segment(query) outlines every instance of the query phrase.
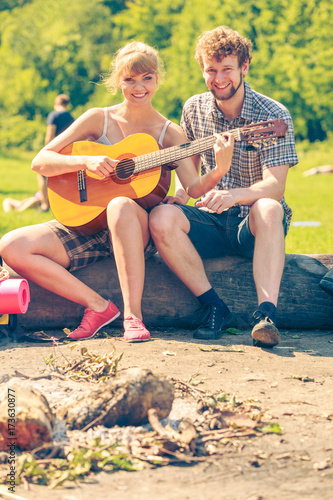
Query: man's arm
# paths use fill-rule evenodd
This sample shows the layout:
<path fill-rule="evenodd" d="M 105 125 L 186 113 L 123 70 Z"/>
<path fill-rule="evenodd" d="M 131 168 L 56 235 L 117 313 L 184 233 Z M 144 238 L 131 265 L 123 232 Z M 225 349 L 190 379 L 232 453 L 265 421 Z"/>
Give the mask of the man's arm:
<path fill-rule="evenodd" d="M 180 182 L 176 186 L 176 194 L 177 198 L 185 199 L 184 191 L 188 200 L 191 197 L 196 199 L 202 196 L 214 188 L 225 174 L 229 171 L 233 154 L 234 140 L 232 134 L 226 133 L 222 135 L 216 134 L 216 142 L 214 148 L 216 159 L 216 166 L 204 175 L 200 177 L 200 166 L 201 164 L 199 155 L 193 156 L 189 159 L 180 160 L 177 171 L 177 175 Z"/>
<path fill-rule="evenodd" d="M 48 124 L 47 127 L 45 139 L 45 145 L 46 145 L 55 137 L 56 131 L 56 125 L 52 124 Z"/>
<path fill-rule="evenodd" d="M 216 158 L 216 166 L 204 175 L 200 177 L 200 170 L 201 162 L 200 155 L 196 155 L 180 160 L 176 172 L 176 188 L 174 197 L 168 197 L 165 201 L 168 203 L 173 203 L 186 204 L 190 196 L 195 199 L 199 198 L 215 187 L 223 176 L 227 173 L 230 168 L 233 153 L 234 141 L 234 136 L 228 132 L 223 134 L 216 134 L 216 141 L 214 145 L 214 149 Z M 165 143 L 165 147 L 169 147 L 186 143 L 186 137 L 182 129 L 177 125 L 172 123 L 168 128 Z"/>
<path fill-rule="evenodd" d="M 287 175 L 289 169 L 289 165 L 275 166 L 277 167 L 266 168 L 263 172 L 263 179 L 260 181 L 246 188 L 238 188 L 227 190 L 214 190 L 208 193 L 204 199 L 197 203 L 197 205 L 206 207 L 218 213 L 237 204 L 242 205 L 251 205 L 260 198 L 269 198 L 281 201 L 284 194 Z"/>

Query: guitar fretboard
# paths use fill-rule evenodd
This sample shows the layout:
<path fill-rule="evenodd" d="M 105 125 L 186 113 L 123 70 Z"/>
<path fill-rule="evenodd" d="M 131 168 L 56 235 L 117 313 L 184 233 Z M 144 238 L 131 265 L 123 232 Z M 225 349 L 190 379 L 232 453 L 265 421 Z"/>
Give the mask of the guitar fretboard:
<path fill-rule="evenodd" d="M 131 159 L 135 164 L 135 168 L 134 173 L 138 173 L 162 165 L 166 164 L 192 156 L 211 149 L 216 141 L 216 137 L 212 135 L 205 138 L 195 140 L 191 142 L 177 146 L 170 147 L 164 150 L 157 151 L 150 153 Z M 241 140 L 240 128 L 237 128 L 228 132 L 233 134 L 235 140 Z"/>

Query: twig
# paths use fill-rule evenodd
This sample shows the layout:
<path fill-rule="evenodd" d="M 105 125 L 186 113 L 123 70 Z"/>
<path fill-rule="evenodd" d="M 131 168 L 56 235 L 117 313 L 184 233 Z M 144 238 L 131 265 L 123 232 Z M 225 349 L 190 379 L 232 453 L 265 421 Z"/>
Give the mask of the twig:
<path fill-rule="evenodd" d="M 181 441 L 181 436 L 178 432 L 173 430 L 172 428 L 168 429 L 164 428 L 160 422 L 155 409 L 151 407 L 148 411 L 148 419 L 155 432 L 157 432 L 158 435 L 163 438 L 167 438 L 173 440 Z"/>
<path fill-rule="evenodd" d="M 24 374 L 23 373 L 18 371 L 19 370 L 15 370 L 14 372 L 16 376 L 31 380 L 37 380 L 44 379 L 51 380 L 51 375 L 44 375 L 32 377 Z"/>
<path fill-rule="evenodd" d="M 259 434 L 253 431 L 245 432 L 230 432 L 230 434 L 226 434 L 222 437 L 218 431 L 211 435 L 208 435 L 202 438 L 202 442 L 206 442 L 212 440 L 219 440 L 223 437 L 228 438 L 247 437 L 253 436 L 257 436 Z"/>
<path fill-rule="evenodd" d="M 86 361 L 85 359 L 81 359 L 72 366 L 68 367 L 67 369 L 63 371 L 63 375 L 64 375 L 71 371 L 75 369 Z"/>
<path fill-rule="evenodd" d="M 105 410 L 103 410 L 102 413 L 91 422 L 88 424 L 82 429 L 81 428 L 81 432 L 83 432 L 87 430 L 97 422 L 103 418 L 107 413 L 107 411 Z"/>
<path fill-rule="evenodd" d="M 206 391 L 193 386 L 183 381 L 176 379 L 172 379 L 177 383 L 179 383 L 183 385 L 189 389 L 199 392 L 203 394 L 206 394 Z"/>
<path fill-rule="evenodd" d="M 24 486 L 24 489 L 28 491 L 30 490 L 30 486 L 28 481 L 25 475 L 22 474 L 20 477 Z"/>
<path fill-rule="evenodd" d="M 170 455 L 174 457 L 179 461 L 184 462 L 202 462 L 207 461 L 207 457 L 198 457 L 191 455 L 187 455 L 180 453 L 173 452 L 170 450 L 166 449 L 162 447 L 161 449 L 160 447 L 160 451 L 166 454 Z"/>

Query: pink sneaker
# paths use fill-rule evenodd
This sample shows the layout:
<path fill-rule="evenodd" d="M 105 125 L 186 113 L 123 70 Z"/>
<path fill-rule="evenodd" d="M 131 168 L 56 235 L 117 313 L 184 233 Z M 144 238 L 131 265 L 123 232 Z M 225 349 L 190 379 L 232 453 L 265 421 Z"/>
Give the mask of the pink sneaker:
<path fill-rule="evenodd" d="M 125 319 L 123 323 L 125 332 L 124 333 L 124 340 L 128 342 L 133 342 L 148 341 L 150 338 L 150 334 L 140 319 L 130 316 Z"/>
<path fill-rule="evenodd" d="M 83 340 L 88 339 L 93 337 L 100 328 L 110 323 L 117 318 L 120 314 L 120 312 L 116 306 L 110 301 L 105 311 L 98 313 L 86 307 L 83 318 L 79 327 L 68 335 L 69 338 L 77 340 Z"/>

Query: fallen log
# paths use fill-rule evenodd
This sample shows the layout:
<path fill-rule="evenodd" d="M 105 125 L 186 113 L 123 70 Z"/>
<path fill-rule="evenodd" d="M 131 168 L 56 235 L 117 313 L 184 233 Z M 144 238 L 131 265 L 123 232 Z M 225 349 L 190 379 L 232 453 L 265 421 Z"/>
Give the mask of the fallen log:
<path fill-rule="evenodd" d="M 24 387 L 17 384 L 12 384 L 8 383 L 8 387 L 4 387 L 2 391 L 0 403 L 0 451 L 8 451 L 11 449 L 19 448 L 22 450 L 31 450 L 41 445 L 52 441 L 52 432 L 54 421 L 54 415 L 51 410 L 47 400 L 37 389 Z M 12 448 L 9 447 L 12 442 Z"/>
<path fill-rule="evenodd" d="M 148 369 L 131 368 L 117 373 L 115 377 L 107 382 L 98 384 L 96 389 L 80 397 L 72 403 L 59 409 L 57 413 L 58 418 L 65 421 L 69 430 L 78 429 L 85 430 L 94 425 L 103 425 L 107 427 L 116 426 L 139 425 L 147 421 L 150 408 L 154 408 L 159 419 L 166 418 L 170 413 L 174 397 L 174 385 L 165 379 L 153 375 Z"/>
<path fill-rule="evenodd" d="M 297 329 L 329 329 L 333 327 L 333 298 L 319 287 L 320 280 L 333 265 L 333 255 L 297 255 L 291 254 L 286 256 L 284 272 L 280 289 L 277 319 L 278 328 Z M 195 328 L 197 319 L 194 313 L 198 306 L 198 301 L 179 279 L 168 269 L 158 254 L 147 260 L 145 285 L 142 306 L 145 324 L 151 328 L 158 327 Z M 231 326 L 243 328 L 249 327 L 252 315 L 257 305 L 256 293 L 252 273 L 252 260 L 240 257 L 226 257 L 214 259 L 205 259 L 204 264 L 209 279 L 212 285 L 228 305 L 234 315 Z M 73 303 L 41 288 L 29 281 L 31 299 L 28 310 L 25 314 L 18 315 L 18 325 L 29 330 L 41 330 L 76 327 L 80 323 L 83 313 L 83 307 Z M 116 266 L 113 258 L 109 258 L 72 273 L 77 277 L 105 297 L 114 301 L 121 310 L 123 306 Z M 111 328 L 121 327 L 122 319 L 120 316 L 113 324 Z M 10 277 L 20 277 L 10 269 Z"/>

